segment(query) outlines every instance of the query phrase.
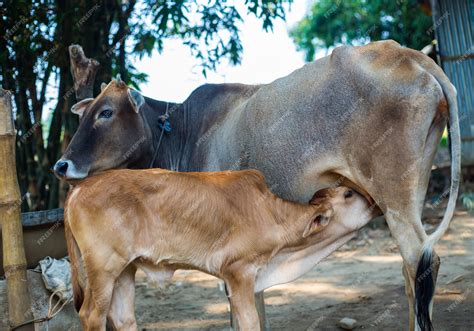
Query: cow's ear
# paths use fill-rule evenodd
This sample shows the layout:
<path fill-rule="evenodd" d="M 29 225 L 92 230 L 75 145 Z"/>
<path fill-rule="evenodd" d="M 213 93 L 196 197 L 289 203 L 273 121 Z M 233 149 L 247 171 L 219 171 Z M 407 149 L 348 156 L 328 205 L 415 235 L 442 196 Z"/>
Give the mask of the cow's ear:
<path fill-rule="evenodd" d="M 75 104 L 71 107 L 71 112 L 80 116 L 81 118 L 85 110 L 90 104 L 94 99 L 92 98 L 87 98 Z"/>
<path fill-rule="evenodd" d="M 132 106 L 136 113 L 138 113 L 141 107 L 145 104 L 145 100 L 143 96 L 137 91 L 133 89 L 129 88 L 127 91 L 129 100 Z"/>
<path fill-rule="evenodd" d="M 320 212 L 311 218 L 306 226 L 302 236 L 304 238 L 306 238 L 318 232 L 319 232 L 329 224 L 330 220 L 333 215 L 333 209 L 330 207 Z"/>

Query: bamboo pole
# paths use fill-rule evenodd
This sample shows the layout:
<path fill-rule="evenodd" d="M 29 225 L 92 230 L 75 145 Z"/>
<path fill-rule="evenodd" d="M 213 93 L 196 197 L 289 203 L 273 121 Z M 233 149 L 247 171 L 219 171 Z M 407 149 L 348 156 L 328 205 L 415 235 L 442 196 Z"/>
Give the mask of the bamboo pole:
<path fill-rule="evenodd" d="M 7 294 L 9 314 L 9 321 L 11 326 L 18 325 L 33 318 L 28 288 L 26 268 L 27 266 L 23 242 L 23 237 L 20 212 L 21 198 L 17 179 L 15 153 L 15 130 L 12 117 L 11 96 L 9 92 L 0 87 L 0 221 L 3 245 L 3 263 L 7 284 Z M 32 324 L 17 329 L 19 330 L 33 330 Z"/>

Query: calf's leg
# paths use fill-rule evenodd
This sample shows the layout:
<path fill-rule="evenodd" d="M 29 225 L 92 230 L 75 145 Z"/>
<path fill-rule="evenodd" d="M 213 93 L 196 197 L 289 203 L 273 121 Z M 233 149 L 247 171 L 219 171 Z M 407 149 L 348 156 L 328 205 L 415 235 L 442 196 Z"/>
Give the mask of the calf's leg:
<path fill-rule="evenodd" d="M 255 293 L 255 300 L 256 308 L 258 313 L 260 326 L 261 330 L 270 331 L 270 327 L 269 322 L 266 318 L 265 306 L 264 299 L 264 293 L 263 291 L 261 292 Z M 232 308 L 231 307 L 230 318 L 230 323 L 231 327 L 233 330 L 237 330 L 238 328 L 236 317 L 233 314 Z M 225 287 L 226 294 L 228 297 L 229 303 L 230 305 L 229 291 L 228 293 L 227 284 Z"/>
<path fill-rule="evenodd" d="M 123 271 L 116 281 L 113 292 L 110 307 L 107 318 L 108 321 L 114 330 L 137 330 L 137 325 L 135 315 L 135 306 L 134 302 L 135 296 L 135 281 L 136 267 L 131 264 Z"/>
<path fill-rule="evenodd" d="M 115 279 L 111 279 L 105 275 L 101 274 L 96 276 L 95 279 L 88 278 L 89 282 L 90 290 L 86 291 L 84 302 L 79 313 L 83 328 L 86 331 L 106 331 L 106 319 L 112 297 Z"/>
<path fill-rule="evenodd" d="M 225 280 L 228 288 L 228 296 L 231 307 L 233 326 L 236 330 L 247 331 L 261 331 L 259 316 L 255 305 L 254 288 L 254 279 L 251 277 L 244 277 L 238 276 Z"/>
<path fill-rule="evenodd" d="M 79 314 L 84 331 L 106 331 L 106 321 L 109 311 L 116 281 L 126 267 L 126 262 L 117 254 L 109 255 L 109 250 L 98 247 L 94 250 L 94 254 L 84 254 L 83 259 L 85 269 L 87 273 L 88 286 L 84 298 L 84 302 L 79 312 Z"/>
<path fill-rule="evenodd" d="M 78 312 L 82 327 L 86 330 L 86 326 L 88 323 L 88 318 L 93 308 L 94 304 L 92 300 L 92 296 L 89 285 L 87 285 L 87 286 L 84 290 L 84 298 L 81 306 L 79 312 Z"/>

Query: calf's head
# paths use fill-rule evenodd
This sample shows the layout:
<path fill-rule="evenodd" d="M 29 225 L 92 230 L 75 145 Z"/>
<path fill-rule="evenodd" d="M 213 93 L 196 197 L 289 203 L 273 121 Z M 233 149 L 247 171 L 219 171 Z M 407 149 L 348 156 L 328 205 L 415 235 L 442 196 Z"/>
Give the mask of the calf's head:
<path fill-rule="evenodd" d="M 320 231 L 326 227 L 329 223 L 345 228 L 348 233 L 359 229 L 368 223 L 372 219 L 381 213 L 376 205 L 370 205 L 366 198 L 351 188 L 341 186 L 339 187 L 323 189 L 315 193 L 309 203 L 320 206 L 321 210 L 321 214 L 316 217 L 307 227 L 302 237 L 307 237 L 312 234 Z"/>
<path fill-rule="evenodd" d="M 146 124 L 142 109 L 145 103 L 144 97 L 137 91 L 128 87 L 120 80 L 112 80 L 109 84 L 103 87 L 101 93 L 95 98 L 86 99 L 72 106 L 71 111 L 80 117 L 80 123 L 78 129 L 62 157 L 56 163 L 53 169 L 57 177 L 61 179 L 78 179 L 87 177 L 90 173 L 113 168 L 123 168 L 140 161 L 140 157 L 147 154 L 149 147 L 148 143 L 151 139 L 151 133 L 149 128 Z"/>

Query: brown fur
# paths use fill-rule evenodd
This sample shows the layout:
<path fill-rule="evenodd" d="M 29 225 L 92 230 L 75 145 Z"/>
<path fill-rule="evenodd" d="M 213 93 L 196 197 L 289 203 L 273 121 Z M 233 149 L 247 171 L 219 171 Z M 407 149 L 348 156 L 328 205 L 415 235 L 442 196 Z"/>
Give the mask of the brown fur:
<path fill-rule="evenodd" d="M 142 170 L 117 170 L 90 177 L 78 183 L 69 193 L 65 208 L 66 237 L 71 258 L 74 297 L 85 330 L 104 329 L 106 314 L 113 315 L 109 311 L 113 294 L 121 282 L 123 270 L 131 266 L 142 268 L 152 278 L 156 275 L 161 282 L 179 268 L 197 269 L 224 279 L 229 288 L 233 312 L 242 329 L 253 329 L 258 323 L 258 316 L 255 309 L 252 289 L 257 273 L 278 251 L 290 247 L 304 247 L 303 243 L 308 241 L 306 234 L 312 235 L 320 231 L 327 223 L 321 224 L 319 216 L 329 217 L 332 212 L 331 200 L 347 188 L 332 188 L 328 194 L 321 193 L 317 202 L 307 205 L 282 200 L 271 193 L 262 174 L 255 170 L 216 172 L 210 173 L 181 173 L 158 169 Z M 113 325 L 137 325 L 131 316 L 128 321 L 117 323 L 117 316 L 111 316 Z M 79 283 L 79 274 L 85 270 L 87 277 L 86 288 Z M 129 285 L 122 285 L 120 291 L 128 292 Z M 129 301 L 134 299 L 128 296 L 119 300 Z M 113 308 L 121 303 L 114 301 Z"/>

